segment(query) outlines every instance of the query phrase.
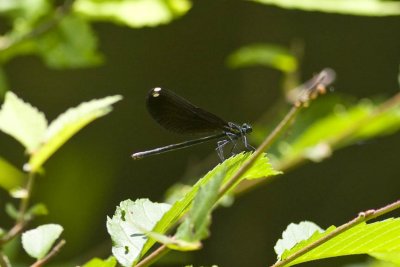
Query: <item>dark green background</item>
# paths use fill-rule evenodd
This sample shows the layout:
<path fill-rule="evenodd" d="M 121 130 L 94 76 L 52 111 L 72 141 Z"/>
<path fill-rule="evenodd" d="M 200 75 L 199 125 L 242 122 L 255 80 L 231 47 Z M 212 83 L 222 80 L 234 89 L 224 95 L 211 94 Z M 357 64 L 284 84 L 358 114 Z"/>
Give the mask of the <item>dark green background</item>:
<path fill-rule="evenodd" d="M 149 89 L 160 86 L 171 89 L 197 104 L 231 121 L 253 123 L 281 97 L 281 74 L 277 71 L 259 67 L 237 70 L 228 69 L 225 62 L 227 56 L 236 49 L 246 44 L 267 42 L 288 46 L 297 38 L 305 43 L 305 53 L 301 67 L 302 78 L 307 79 L 314 73 L 325 67 L 334 67 L 338 76 L 334 91 L 362 98 L 378 95 L 391 96 L 400 90 L 397 79 L 400 59 L 400 17 L 374 18 L 285 10 L 244 1 L 196 1 L 188 14 L 170 24 L 153 28 L 133 29 L 105 23 L 94 24 L 99 37 L 100 48 L 106 59 L 105 65 L 96 68 L 72 70 L 50 70 L 36 57 L 19 57 L 6 66 L 11 89 L 19 96 L 45 112 L 49 120 L 80 102 L 115 94 L 123 94 L 124 100 L 116 105 L 112 113 L 83 129 L 47 162 L 45 175 L 37 179 L 34 195 L 35 201 L 45 201 L 51 213 L 40 223 L 58 223 L 64 226 L 67 244 L 57 259 L 73 260 L 81 263 L 94 256 L 107 256 L 111 248 L 105 226 L 106 216 L 111 216 L 119 202 L 128 198 L 149 198 L 154 201 L 162 201 L 165 190 L 174 183 L 188 177 L 187 172 L 198 162 L 214 151 L 214 145 L 210 144 L 133 162 L 129 155 L 134 151 L 180 141 L 186 138 L 171 134 L 160 128 L 146 112 L 144 99 Z M 397 199 L 399 195 L 399 158 L 400 138 L 398 134 L 342 149 L 322 163 L 305 165 L 239 198 L 231 208 L 217 210 L 214 215 L 210 238 L 204 242 L 204 250 L 192 254 L 187 263 L 226 266 L 267 266 L 275 261 L 274 244 L 289 223 L 310 220 L 325 228 L 332 224 L 341 224 L 352 218 L 360 211 L 381 206 Z M 22 147 L 9 137 L 0 133 L 1 155 L 19 167 L 25 162 Z M 343 261 L 356 261 L 360 258 L 347 258 L 319 263 L 324 266 L 337 266 Z"/>

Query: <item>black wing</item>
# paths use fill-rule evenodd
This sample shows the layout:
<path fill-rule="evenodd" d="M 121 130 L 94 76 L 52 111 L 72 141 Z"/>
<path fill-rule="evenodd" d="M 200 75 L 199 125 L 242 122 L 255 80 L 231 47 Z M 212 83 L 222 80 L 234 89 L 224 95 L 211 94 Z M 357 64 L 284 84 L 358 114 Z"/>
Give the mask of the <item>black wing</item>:
<path fill-rule="evenodd" d="M 161 126 L 170 131 L 181 134 L 201 134 L 217 132 L 221 132 L 228 128 L 229 128 L 228 123 L 224 120 L 213 114 L 195 106 L 183 98 L 168 90 L 157 87 L 149 91 L 147 99 L 147 107 L 150 114 Z"/>

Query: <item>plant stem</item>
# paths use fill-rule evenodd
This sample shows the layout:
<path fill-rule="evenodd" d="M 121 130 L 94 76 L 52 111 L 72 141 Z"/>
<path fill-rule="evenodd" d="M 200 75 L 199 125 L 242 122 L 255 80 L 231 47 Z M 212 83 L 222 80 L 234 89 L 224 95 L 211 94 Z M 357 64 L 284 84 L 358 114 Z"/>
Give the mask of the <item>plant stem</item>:
<path fill-rule="evenodd" d="M 158 259 L 162 257 L 164 255 L 169 251 L 169 249 L 166 245 L 162 245 L 154 251 L 138 263 L 135 267 L 144 267 L 148 266 Z"/>
<path fill-rule="evenodd" d="M 261 155 L 265 151 L 270 147 L 277 138 L 287 127 L 290 123 L 296 116 L 303 106 L 301 105 L 294 105 L 289 111 L 284 118 L 278 125 L 266 138 L 262 143 L 250 157 L 241 167 L 234 175 L 221 189 L 219 193 L 218 198 L 220 198 L 231 189 L 252 166 Z"/>
<path fill-rule="evenodd" d="M 308 245 L 302 249 L 296 252 L 285 259 L 274 264 L 270 267 L 281 267 L 286 265 L 302 256 L 310 251 L 315 248 L 321 245 L 342 233 L 352 228 L 361 223 L 375 218 L 392 211 L 396 209 L 400 208 L 400 200 L 397 201 L 377 210 L 369 210 L 364 212 L 360 212 L 358 216 L 352 220 L 338 227 L 333 231 L 325 236 Z"/>
<path fill-rule="evenodd" d="M 11 267 L 11 265 L 8 258 L 4 253 L 0 252 L 0 266 L 3 267 Z"/>
<path fill-rule="evenodd" d="M 352 135 L 357 132 L 360 128 L 370 122 L 370 121 L 384 112 L 393 108 L 400 104 L 400 93 L 397 94 L 381 104 L 374 109 L 369 116 L 367 116 L 359 122 L 355 124 L 344 133 L 338 137 L 332 140 L 327 140 L 326 143 L 332 148 L 336 149 L 347 140 L 351 140 Z M 301 156 L 287 160 L 283 160 L 278 162 L 273 166 L 278 170 L 286 172 L 291 169 L 297 166 L 306 162 L 308 160 L 304 157 Z M 238 186 L 235 190 L 235 195 L 238 195 L 248 191 L 256 187 L 265 182 L 275 178 L 274 176 L 267 180 L 263 179 L 257 179 L 245 181 Z"/>
<path fill-rule="evenodd" d="M 63 239 L 64 240 L 60 240 L 53 248 L 45 257 L 37 261 L 33 264 L 32 263 L 31 267 L 39 267 L 44 265 L 45 264 L 58 253 L 60 252 L 61 248 L 65 245 L 66 241 Z"/>
<path fill-rule="evenodd" d="M 28 180 L 25 188 L 26 194 L 27 195 L 23 198 L 21 200 L 19 208 L 18 217 L 14 225 L 0 240 L 0 247 L 5 244 L 11 240 L 16 236 L 21 233 L 24 228 L 29 221 L 25 216 L 28 209 L 33 187 L 35 176 L 35 174 L 29 171 L 28 176 Z"/>
<path fill-rule="evenodd" d="M 31 200 L 32 191 L 34 183 L 35 175 L 33 172 L 29 172 L 28 175 L 28 179 L 27 184 L 25 189 L 26 191 L 26 195 L 25 197 L 21 199 L 21 201 L 19 209 L 19 216 L 17 220 L 17 224 L 18 223 L 25 221 L 25 214 L 29 206 L 30 198 Z"/>

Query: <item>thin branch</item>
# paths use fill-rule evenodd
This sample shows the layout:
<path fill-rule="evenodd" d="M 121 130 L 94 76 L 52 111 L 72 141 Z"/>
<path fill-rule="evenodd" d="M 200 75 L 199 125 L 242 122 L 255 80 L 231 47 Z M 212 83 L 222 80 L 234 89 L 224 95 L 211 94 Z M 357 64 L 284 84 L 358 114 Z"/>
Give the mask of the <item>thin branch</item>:
<path fill-rule="evenodd" d="M 133 265 L 136 267 L 147 267 L 158 259 L 165 255 L 169 250 L 169 248 L 165 245 L 161 245 L 160 247 L 155 250 L 150 254 L 138 263 L 139 264 Z"/>
<path fill-rule="evenodd" d="M 369 122 L 376 117 L 400 104 L 400 93 L 398 93 L 386 101 L 382 103 L 373 110 L 370 115 L 366 117 L 358 123 L 353 124 L 345 133 L 338 137 L 334 139 L 329 141 L 329 146 L 336 149 L 346 140 L 351 139 L 351 136 L 358 131 L 361 127 L 365 125 Z M 300 156 L 293 159 L 280 161 L 273 166 L 278 170 L 287 172 L 289 170 L 307 161 L 308 159 L 304 157 Z M 235 195 L 239 195 L 252 189 L 267 181 L 271 181 L 271 179 L 275 179 L 275 175 L 268 180 L 260 178 L 260 179 L 249 180 L 242 183 L 235 190 Z"/>
<path fill-rule="evenodd" d="M 32 263 L 31 267 L 39 267 L 44 265 L 45 264 L 57 254 L 60 252 L 61 248 L 65 245 L 66 241 L 63 239 L 64 240 L 60 240 L 53 248 L 45 257 L 37 261 L 33 264 Z"/>
<path fill-rule="evenodd" d="M 285 259 L 274 264 L 270 267 L 281 267 L 286 265 L 302 256 L 317 247 L 323 244 L 342 233 L 350 229 L 363 222 L 373 219 L 390 212 L 396 209 L 400 208 L 400 200 L 397 201 L 377 210 L 370 210 L 363 212 L 359 213 L 357 217 L 350 221 L 338 227 L 333 231 L 325 236 L 306 246 L 302 249 L 296 252 Z"/>
<path fill-rule="evenodd" d="M 23 221 L 25 221 L 25 215 L 28 209 L 30 200 L 31 198 L 33 186 L 34 185 L 35 175 L 33 172 L 29 172 L 28 175 L 28 179 L 27 184 L 25 189 L 26 193 L 26 195 L 25 197 L 21 199 L 21 201 L 19 209 L 19 213 L 17 221 L 17 223 L 19 223 Z"/>
<path fill-rule="evenodd" d="M 25 188 L 26 194 L 27 195 L 23 198 L 21 200 L 19 208 L 18 217 L 14 225 L 0 240 L 0 247 L 10 241 L 19 234 L 20 234 L 28 223 L 30 219 L 26 217 L 26 213 L 28 209 L 33 187 L 35 177 L 34 173 L 30 172 L 29 174 L 28 172 L 28 180 Z"/>
<path fill-rule="evenodd" d="M 236 184 L 242 177 L 252 166 L 256 161 L 276 140 L 287 128 L 303 107 L 308 106 L 309 102 L 314 99 L 320 94 L 325 92 L 325 87 L 334 81 L 335 77 L 334 71 L 330 69 L 324 69 L 317 75 L 297 88 L 300 93 L 294 102 L 292 107 L 283 119 L 265 139 L 262 143 L 250 157 L 233 176 L 221 189 L 219 193 L 219 198 L 220 198 L 236 185 Z"/>
<path fill-rule="evenodd" d="M 220 190 L 218 198 L 220 198 L 226 193 L 239 181 L 246 171 L 250 169 L 256 161 L 262 154 L 265 151 L 270 147 L 277 138 L 287 127 L 290 123 L 295 117 L 301 109 L 302 105 L 296 106 L 298 105 L 292 107 L 285 117 L 273 131 L 267 137 L 262 143 L 250 157 L 241 167 L 234 175 Z"/>
<path fill-rule="evenodd" d="M 0 251 L 0 266 L 3 267 L 11 267 L 11 265 L 8 258 L 4 253 Z"/>
<path fill-rule="evenodd" d="M 262 154 L 266 150 L 270 147 L 277 138 L 290 124 L 302 108 L 307 105 L 309 101 L 315 98 L 320 92 L 319 90 L 330 84 L 334 78 L 334 71 L 327 69 L 322 71 L 317 75 L 302 85 L 302 91 L 306 94 L 300 96 L 298 100 L 289 111 L 284 118 L 278 125 L 266 138 L 263 142 L 250 157 L 233 176 L 221 189 L 218 195 L 218 199 L 235 186 L 240 179 Z M 169 251 L 169 247 L 162 245 L 152 253 L 139 262 L 135 267 L 144 267 L 149 265 Z"/>
<path fill-rule="evenodd" d="M 27 223 L 26 221 L 20 221 L 22 222 L 17 222 L 0 240 L 0 247 L 5 244 L 12 240 L 13 238 L 22 232 L 25 227 Z"/>

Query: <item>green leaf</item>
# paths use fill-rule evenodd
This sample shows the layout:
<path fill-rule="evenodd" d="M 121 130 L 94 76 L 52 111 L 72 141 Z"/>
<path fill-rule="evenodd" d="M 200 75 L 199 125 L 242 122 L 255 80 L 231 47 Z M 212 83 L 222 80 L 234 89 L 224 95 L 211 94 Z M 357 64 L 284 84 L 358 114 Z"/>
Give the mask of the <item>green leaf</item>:
<path fill-rule="evenodd" d="M 252 153 L 240 153 L 226 160 L 222 163 L 218 165 L 197 182 L 187 194 L 181 199 L 175 202 L 171 208 L 162 218 L 157 224 L 152 231 L 160 234 L 164 233 L 174 225 L 187 213 L 191 206 L 192 202 L 200 187 L 206 184 L 220 174 L 221 172 L 224 173 L 224 178 L 223 183 L 227 182 L 249 157 Z M 241 179 L 252 179 L 263 178 L 279 174 L 282 172 L 274 170 L 270 164 L 268 158 L 264 155 L 259 158 L 253 165 L 244 175 Z M 149 238 L 142 250 L 140 256 L 143 256 L 154 244 L 156 240 Z"/>
<path fill-rule="evenodd" d="M 49 126 L 42 139 L 42 144 L 38 150 L 31 157 L 28 164 L 23 168 L 33 172 L 37 171 L 50 156 L 61 146 L 77 132 L 92 121 L 109 113 L 112 109 L 111 105 L 123 98 L 118 95 L 115 96 L 105 97 L 105 98 L 82 103 L 77 107 L 71 108 L 54 120 Z"/>
<path fill-rule="evenodd" d="M 7 216 L 8 214 L 11 218 L 16 219 L 19 217 L 19 212 L 17 208 L 11 203 L 6 203 L 5 208 L 5 212 L 6 210 Z"/>
<path fill-rule="evenodd" d="M 293 223 L 289 224 L 285 231 L 282 234 L 282 239 L 278 240 L 274 248 L 279 260 L 282 255 L 286 250 L 290 250 L 292 248 L 297 244 L 304 240 L 306 240 L 313 236 L 313 234 L 317 232 L 321 234 L 324 230 L 314 223 L 308 221 L 304 221 L 297 224 Z"/>
<path fill-rule="evenodd" d="M 143 247 L 146 242 L 147 238 L 143 230 L 148 231 L 152 231 L 159 219 L 170 209 L 170 205 L 162 203 L 154 203 L 147 199 L 139 199 L 135 201 L 129 200 L 122 201 L 119 206 L 118 206 L 112 219 L 108 217 L 107 220 L 107 229 L 113 241 L 112 252 L 122 266 L 131 266 L 138 261 L 137 260 Z"/>
<path fill-rule="evenodd" d="M 35 217 L 40 216 L 48 215 L 48 210 L 45 204 L 41 203 L 40 203 L 33 205 L 28 211 L 26 215 L 27 216 L 29 216 L 31 218 Z"/>
<path fill-rule="evenodd" d="M 25 251 L 32 257 L 38 259 L 42 259 L 50 250 L 55 241 L 58 239 L 63 230 L 62 226 L 55 224 L 47 224 L 38 227 L 32 230 L 27 231 L 22 234 L 22 244 Z"/>
<path fill-rule="evenodd" d="M 250 0 L 252 1 L 264 4 L 278 6 L 282 8 L 291 9 L 298 9 L 308 11 L 316 11 L 332 13 L 337 13 L 353 15 L 366 16 L 385 16 L 400 15 L 400 3 L 397 1 L 364 0 L 351 1 L 347 0 L 304 0 L 300 1 L 296 0 Z"/>
<path fill-rule="evenodd" d="M 184 251 L 190 251 L 197 250 L 201 248 L 201 243 L 198 241 L 187 241 L 176 237 L 172 237 L 160 234 L 153 232 L 143 231 L 147 236 L 155 240 L 159 243 L 166 245 L 169 248 L 173 250 Z"/>
<path fill-rule="evenodd" d="M 97 51 L 97 39 L 89 24 L 84 19 L 70 15 L 63 18 L 57 28 L 47 33 L 39 38 L 36 43 L 38 52 L 43 58 L 48 66 L 54 68 L 70 68 L 85 67 L 97 65 L 102 62 L 102 56 Z"/>
<path fill-rule="evenodd" d="M 399 266 L 400 264 L 400 254 L 397 250 L 397 252 L 382 252 L 370 253 L 370 255 L 380 260 L 381 260 L 392 263 L 396 266 Z"/>
<path fill-rule="evenodd" d="M 47 121 L 43 113 L 34 107 L 20 99 L 12 92 L 7 92 L 5 99 L 0 111 L 0 130 L 11 136 L 17 140 L 26 148 L 28 153 L 33 153 L 40 146 L 41 140 L 47 128 Z"/>
<path fill-rule="evenodd" d="M 115 258 L 111 256 L 108 259 L 104 260 L 98 258 L 94 258 L 88 262 L 83 265 L 82 267 L 115 267 L 117 264 L 117 262 Z"/>
<path fill-rule="evenodd" d="M 208 228 L 211 221 L 211 213 L 218 199 L 218 193 L 223 180 L 225 176 L 225 172 L 221 171 L 213 177 L 213 179 L 206 184 L 200 187 L 193 202 L 193 204 L 186 219 L 184 221 L 179 227 L 176 236 L 178 239 L 182 239 L 190 242 L 199 241 L 209 236 Z"/>
<path fill-rule="evenodd" d="M 331 155 L 332 150 L 343 146 L 362 141 L 383 135 L 392 134 L 400 129 L 400 104 L 389 109 L 385 110 L 381 110 L 379 104 L 375 104 L 368 100 L 363 100 L 355 105 L 348 107 L 341 105 L 336 105 L 331 112 L 309 124 L 296 136 L 292 140 L 278 143 L 280 156 L 284 162 L 291 162 L 302 158 L 306 158 L 315 161 L 320 161 Z M 313 112 L 311 107 L 309 112 Z"/>
<path fill-rule="evenodd" d="M 26 180 L 26 175 L 18 169 L 4 159 L 0 157 L 0 187 L 1 187 L 9 191 L 15 188 L 22 186 Z"/>
<path fill-rule="evenodd" d="M 382 255 L 386 254 L 389 255 L 395 253 L 400 254 L 400 239 L 398 238 L 400 235 L 400 218 L 391 218 L 389 219 L 368 224 L 366 223 L 362 223 L 340 234 L 284 266 L 290 266 L 301 263 L 325 258 L 361 254 Z M 289 251 L 285 251 L 282 256 L 283 260 L 308 245 L 322 238 L 337 228 L 334 226 L 330 226 L 325 232 L 321 233 L 316 232 L 312 237 L 305 241 L 302 241 Z"/>
<path fill-rule="evenodd" d="M 28 22 L 32 23 L 50 11 L 50 2 L 46 0 L 19 0 L 17 1 L 0 1 L 0 12 L 7 15 L 12 18 L 17 20 L 16 24 L 17 23 L 24 23 Z"/>
<path fill-rule="evenodd" d="M 90 19 L 98 20 L 111 21 L 129 26 L 134 28 L 148 26 L 155 26 L 167 23 L 176 18 L 185 14 L 191 7 L 191 2 L 188 0 L 77 0 L 74 4 L 74 11 Z"/>
<path fill-rule="evenodd" d="M 234 52 L 228 57 L 227 62 L 230 67 L 234 68 L 238 68 L 261 65 L 261 66 L 270 67 L 281 71 L 287 73 L 293 72 L 297 70 L 298 66 L 298 62 L 295 56 L 287 49 L 283 47 L 275 45 L 269 44 L 252 44 L 243 47 Z"/>

